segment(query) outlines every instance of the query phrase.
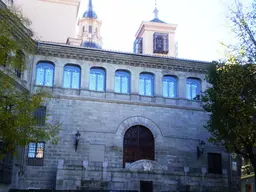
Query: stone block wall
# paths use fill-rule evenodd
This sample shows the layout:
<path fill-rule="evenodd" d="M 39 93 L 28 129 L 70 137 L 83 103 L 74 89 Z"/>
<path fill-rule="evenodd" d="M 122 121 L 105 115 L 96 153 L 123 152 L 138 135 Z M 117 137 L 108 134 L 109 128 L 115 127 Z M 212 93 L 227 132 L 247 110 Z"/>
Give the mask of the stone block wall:
<path fill-rule="evenodd" d="M 140 179 L 153 180 L 156 192 L 159 186 L 166 186 L 160 189 L 165 190 L 177 187 L 178 181 L 184 177 L 184 167 L 189 167 L 189 170 L 187 179 L 192 188 L 201 183 L 202 177 L 202 167 L 207 168 L 207 154 L 205 153 L 198 161 L 196 155 L 196 148 L 200 139 L 207 139 L 200 136 L 203 130 L 203 125 L 207 118 L 206 114 L 202 111 L 198 110 L 179 109 L 150 106 L 92 101 L 76 98 L 70 99 L 61 96 L 57 99 L 51 99 L 46 106 L 52 116 L 49 121 L 57 120 L 62 123 L 60 134 L 61 139 L 57 145 L 51 145 L 48 141 L 45 146 L 44 166 L 40 167 L 31 166 L 27 166 L 20 187 L 25 188 L 33 187 L 47 189 L 62 185 L 62 189 L 74 189 L 82 187 L 90 189 L 94 186 L 106 189 L 117 189 L 117 187 L 128 189 L 137 190 Z M 134 125 L 142 125 L 148 128 L 152 132 L 155 142 L 155 161 L 166 169 L 166 174 L 149 174 L 133 172 L 129 173 L 123 166 L 123 138 L 125 131 Z M 224 174 L 220 179 L 216 177 L 209 175 L 205 181 L 205 186 L 213 184 L 217 186 L 221 186 L 226 185 L 225 182 L 227 175 Z M 103 146 L 103 159 L 90 161 L 91 155 L 90 149 L 95 146 Z M 62 160 L 62 165 L 68 180 L 56 180 L 59 176 L 64 174 L 58 168 L 58 162 Z M 77 151 L 75 151 L 75 135 L 78 129 L 81 135 Z M 220 152 L 219 150 L 208 144 L 206 146 L 206 152 Z M 222 153 L 223 170 L 227 168 L 227 155 Z M 85 176 L 84 174 L 84 167 L 90 168 Z M 133 181 L 127 183 L 126 181 L 133 179 Z M 104 166 L 107 167 L 104 174 Z M 160 185 L 160 183 L 166 183 L 166 185 Z"/>

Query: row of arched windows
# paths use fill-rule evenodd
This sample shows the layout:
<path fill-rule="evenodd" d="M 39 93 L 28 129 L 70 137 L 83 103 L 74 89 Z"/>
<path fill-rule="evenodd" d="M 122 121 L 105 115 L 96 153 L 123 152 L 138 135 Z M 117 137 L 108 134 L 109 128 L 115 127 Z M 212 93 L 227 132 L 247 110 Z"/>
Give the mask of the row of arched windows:
<path fill-rule="evenodd" d="M 47 86 L 53 86 L 54 82 L 54 65 L 49 62 L 41 62 L 37 64 L 36 71 L 36 85 Z M 81 68 L 76 65 L 68 64 L 64 66 L 63 88 L 80 89 L 81 73 Z M 95 91 L 100 91 L 104 92 L 106 88 L 106 72 L 104 68 L 96 67 L 91 67 L 90 72 L 89 89 Z M 115 73 L 115 93 L 129 94 L 131 90 L 131 75 L 129 71 L 125 70 L 117 70 Z M 154 74 L 145 72 L 140 74 L 139 85 L 139 94 L 146 96 L 154 96 Z M 170 75 L 165 75 L 162 80 L 163 86 L 163 96 L 170 98 L 176 98 L 177 94 L 178 82 L 177 77 Z M 186 93 L 187 99 L 198 99 L 201 91 L 201 81 L 196 78 L 187 78 L 186 85 Z"/>

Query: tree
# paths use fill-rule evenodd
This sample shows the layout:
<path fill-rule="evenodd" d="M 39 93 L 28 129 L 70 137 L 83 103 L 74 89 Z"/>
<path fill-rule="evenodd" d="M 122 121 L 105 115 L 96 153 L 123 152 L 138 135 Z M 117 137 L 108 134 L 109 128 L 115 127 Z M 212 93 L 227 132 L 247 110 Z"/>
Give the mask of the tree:
<path fill-rule="evenodd" d="M 209 72 L 205 79 L 212 85 L 203 94 L 204 109 L 209 113 L 209 119 L 205 127 L 211 134 L 209 141 L 221 147 L 223 147 L 230 153 L 236 153 L 250 160 L 254 170 L 255 180 L 255 187 L 256 185 L 256 85 L 256 41 L 255 37 L 256 31 L 256 0 L 253 0 L 251 6 L 246 7 L 237 0 L 234 7 L 230 9 L 231 16 L 229 18 L 232 24 L 231 28 L 235 36 L 235 43 L 227 46 L 228 55 L 225 61 L 217 63 L 216 65 L 210 67 Z"/>
<path fill-rule="evenodd" d="M 234 56 L 244 62 L 255 63 L 256 61 L 256 41 L 255 37 L 256 33 L 256 0 L 252 0 L 252 3 L 247 6 L 243 5 L 239 0 L 235 0 L 234 7 L 235 8 L 230 8 L 230 13 L 232 14 L 228 17 L 231 22 L 231 29 L 235 36 L 235 44 L 229 45 L 227 46 L 232 54 Z"/>
<path fill-rule="evenodd" d="M 49 94 L 44 92 L 32 93 L 21 85 L 16 81 L 15 70 L 21 72 L 27 67 L 26 62 L 25 55 L 32 55 L 36 50 L 36 43 L 30 38 L 31 33 L 24 25 L 30 23 L 15 9 L 0 8 L 0 66 L 0 85 L 0 140 L 5 144 L 4 152 L 0 155 L 3 155 L 9 152 L 14 152 L 16 147 L 19 146 L 23 147 L 32 141 L 35 142 L 39 140 L 50 140 L 54 143 L 58 141 L 58 131 L 60 126 L 58 122 L 51 124 L 46 122 L 44 126 L 38 126 L 37 119 L 34 115 L 35 111 L 39 108 L 41 104 L 51 98 Z M 46 117 L 50 116 L 47 113 Z"/>
<path fill-rule="evenodd" d="M 256 156 L 255 152 L 256 140 L 256 71 L 256 65 L 251 64 L 241 65 L 240 62 L 233 57 L 229 59 L 225 65 L 220 65 L 214 66 L 209 70 L 209 74 L 205 77 L 212 86 L 206 90 L 203 96 L 204 108 L 209 114 L 210 117 L 205 127 L 212 135 L 208 140 L 218 146 L 224 147 L 229 153 L 236 153 L 244 157 L 246 157 L 250 160 L 255 172 L 256 172 Z M 255 184 L 256 182 L 256 175 L 255 177 Z"/>

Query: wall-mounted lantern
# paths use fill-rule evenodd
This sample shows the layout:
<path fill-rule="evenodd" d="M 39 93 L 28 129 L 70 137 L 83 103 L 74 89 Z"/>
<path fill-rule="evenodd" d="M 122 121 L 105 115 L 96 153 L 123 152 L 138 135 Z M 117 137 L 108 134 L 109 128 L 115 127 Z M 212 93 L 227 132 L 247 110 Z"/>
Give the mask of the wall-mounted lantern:
<path fill-rule="evenodd" d="M 204 149 L 205 145 L 205 142 L 201 140 L 199 143 L 199 145 L 197 147 L 197 159 L 201 158 L 199 157 L 204 153 L 205 147 Z"/>
<path fill-rule="evenodd" d="M 80 134 L 78 130 L 76 134 L 75 133 L 76 138 L 75 143 L 75 150 L 77 151 L 78 144 L 80 139 L 81 134 Z"/>

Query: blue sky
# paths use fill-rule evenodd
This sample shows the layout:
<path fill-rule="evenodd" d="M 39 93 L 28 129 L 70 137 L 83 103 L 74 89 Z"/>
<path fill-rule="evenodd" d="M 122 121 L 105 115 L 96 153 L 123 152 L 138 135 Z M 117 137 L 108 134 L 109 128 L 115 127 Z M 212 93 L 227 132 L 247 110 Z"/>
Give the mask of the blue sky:
<path fill-rule="evenodd" d="M 219 42 L 230 43 L 232 39 L 230 33 L 229 26 L 227 18 L 228 14 L 228 7 L 233 4 L 234 0 L 157 0 L 157 5 L 159 12 L 159 19 L 169 23 L 179 24 L 176 31 L 176 39 L 178 42 L 178 57 L 183 58 L 208 61 L 217 60 L 223 56 L 223 48 Z M 106 49 L 128 52 L 132 52 L 133 48 L 133 42 L 135 38 L 135 34 L 142 21 L 148 21 L 154 18 L 153 12 L 155 4 L 155 0 L 93 0 L 93 7 L 102 23 L 101 34 L 103 38 L 103 48 Z M 82 0 L 81 5 L 82 10 L 86 10 L 87 6 L 88 0 Z M 82 11 L 78 14 L 81 15 Z"/>

